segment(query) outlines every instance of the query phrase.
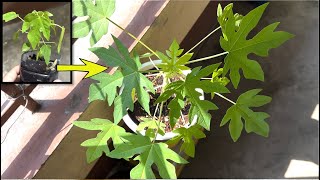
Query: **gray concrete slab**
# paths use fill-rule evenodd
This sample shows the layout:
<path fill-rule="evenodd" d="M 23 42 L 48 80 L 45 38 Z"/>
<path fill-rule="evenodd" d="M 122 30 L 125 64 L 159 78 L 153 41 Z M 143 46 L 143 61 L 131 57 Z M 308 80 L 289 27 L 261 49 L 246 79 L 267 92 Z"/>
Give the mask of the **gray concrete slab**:
<path fill-rule="evenodd" d="M 10 70 L 15 66 L 20 64 L 21 54 L 21 50 L 23 43 L 27 41 L 27 34 L 21 35 L 17 41 L 13 41 L 12 36 L 22 25 L 21 21 L 11 24 L 4 24 L 3 29 L 3 58 L 3 72 L 2 77 Z M 71 32 L 70 26 L 71 22 L 70 11 L 70 2 L 62 6 L 49 9 L 47 11 L 51 12 L 54 15 L 53 18 L 56 24 L 62 25 L 66 28 L 63 43 L 61 49 L 61 64 L 70 64 L 71 60 L 70 57 L 70 45 L 71 41 L 70 40 Z M 59 72 L 58 79 L 64 82 L 71 82 L 71 72 Z M 51 41 L 58 42 L 60 34 L 60 30 L 61 29 L 57 28 L 57 35 L 52 34 Z"/>
<path fill-rule="evenodd" d="M 253 56 L 261 65 L 265 73 L 265 82 L 263 83 L 257 81 L 241 79 L 240 86 L 233 95 L 226 95 L 231 99 L 236 100 L 239 94 L 253 88 L 263 88 L 262 93 L 273 97 L 273 102 L 259 109 L 268 113 L 272 116 L 266 120 L 270 125 L 270 133 L 269 138 L 264 138 L 257 135 L 243 132 L 238 142 L 234 143 L 231 138 L 227 126 L 220 128 L 219 125 L 226 110 L 231 104 L 215 96 L 213 101 L 219 106 L 219 110 L 212 112 L 212 123 L 210 132 L 206 132 L 207 138 L 199 141 L 196 150 L 196 155 L 184 169 L 180 178 L 284 178 L 291 160 L 301 160 L 319 164 L 319 122 L 311 117 L 312 113 L 319 102 L 319 78 L 319 2 L 313 1 L 304 1 L 280 2 L 271 1 L 259 24 L 258 30 L 273 22 L 280 21 L 279 29 L 296 34 L 295 38 L 276 49 L 271 50 L 269 57 L 265 58 Z M 218 36 L 214 36 L 203 45 L 197 57 L 203 57 L 209 54 L 222 52 L 218 45 L 212 42 L 218 42 Z M 235 2 L 235 10 L 246 14 L 254 5 L 243 2 Z M 212 63 L 219 61 L 215 58 Z M 230 90 L 234 91 L 231 85 Z"/>

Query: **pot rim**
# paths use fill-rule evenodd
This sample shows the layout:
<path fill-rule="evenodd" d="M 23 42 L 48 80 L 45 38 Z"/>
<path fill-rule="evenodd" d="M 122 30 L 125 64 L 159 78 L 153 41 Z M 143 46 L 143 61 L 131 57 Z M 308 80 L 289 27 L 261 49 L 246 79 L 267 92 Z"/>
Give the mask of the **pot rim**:
<path fill-rule="evenodd" d="M 135 132 L 136 134 L 138 125 L 134 122 L 128 114 L 126 114 L 123 118 L 124 123 L 134 132 Z M 154 68 L 154 66 L 153 63 L 156 65 L 161 63 L 163 61 L 159 60 L 153 60 L 153 62 L 149 61 L 148 62 L 142 63 L 140 70 L 149 70 L 153 68 Z M 170 139 L 178 135 L 178 134 L 172 132 L 168 132 L 163 135 L 157 134 L 156 139 L 162 141 Z M 187 124 L 183 126 L 186 128 L 188 128 L 196 124 L 198 116 L 196 114 L 193 119 L 191 125 L 190 122 Z M 200 89 L 195 89 L 200 93 L 201 93 L 200 99 L 203 100 L 204 100 L 204 94 L 202 90 Z M 192 71 L 188 70 L 184 70 L 183 72 L 185 75 L 190 73 Z M 145 130 L 141 131 L 138 132 L 145 136 Z"/>

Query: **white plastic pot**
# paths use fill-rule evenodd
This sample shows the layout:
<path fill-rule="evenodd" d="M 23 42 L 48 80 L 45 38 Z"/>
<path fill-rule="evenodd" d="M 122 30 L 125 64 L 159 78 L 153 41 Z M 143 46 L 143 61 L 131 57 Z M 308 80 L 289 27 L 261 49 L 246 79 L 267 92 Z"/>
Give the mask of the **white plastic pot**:
<path fill-rule="evenodd" d="M 123 120 L 128 127 L 134 132 L 136 132 L 137 130 L 138 124 L 135 123 L 127 113 L 123 118 Z M 157 134 L 156 139 L 157 140 L 167 140 L 177 136 L 177 134 L 172 132 L 169 132 L 164 135 Z M 149 61 L 150 62 L 143 63 L 140 69 L 146 71 L 144 70 L 149 70 L 154 68 L 154 67 L 153 63 Z M 193 120 L 191 125 L 190 122 L 183 127 L 188 128 L 193 125 L 197 122 L 197 117 L 196 114 Z M 204 95 L 202 90 L 200 89 L 195 89 L 200 93 L 201 93 L 200 99 L 203 100 L 204 100 Z M 153 60 L 154 64 L 157 65 L 161 63 L 161 60 Z M 189 70 L 187 70 L 182 72 L 186 75 L 190 73 L 191 71 Z M 141 131 L 139 131 L 142 135 L 145 135 L 145 130 Z"/>

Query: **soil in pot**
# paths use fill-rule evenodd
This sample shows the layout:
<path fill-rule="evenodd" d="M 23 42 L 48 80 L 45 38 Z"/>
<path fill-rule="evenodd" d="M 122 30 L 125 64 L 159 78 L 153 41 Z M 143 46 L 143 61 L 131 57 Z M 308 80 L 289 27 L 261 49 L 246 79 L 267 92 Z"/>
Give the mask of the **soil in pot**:
<path fill-rule="evenodd" d="M 37 51 L 30 51 L 23 53 L 21 57 L 20 74 L 20 78 L 22 82 L 52 82 L 58 78 L 58 73 L 55 67 L 59 64 L 61 56 L 57 54 L 52 53 L 49 64 L 47 65 L 42 57 L 39 57 L 37 61 L 36 59 Z"/>
<path fill-rule="evenodd" d="M 165 133 L 170 132 L 177 128 L 184 126 L 189 123 L 188 113 L 190 108 L 190 104 L 185 102 L 186 105 L 182 111 L 183 116 L 180 116 L 175 126 L 176 127 L 171 128 L 170 126 L 169 117 L 169 112 L 168 103 L 173 99 L 171 98 L 166 102 L 164 103 L 163 108 L 161 120 L 166 126 L 165 129 Z M 140 119 L 144 117 L 150 117 L 145 111 L 138 101 L 137 100 L 134 104 L 134 111 L 128 111 L 128 114 L 133 121 L 138 124 L 138 123 L 142 121 Z M 156 109 L 156 105 L 154 103 L 159 96 L 160 96 L 161 88 L 157 88 L 155 94 L 150 94 L 150 104 L 149 102 L 151 116 L 152 115 L 153 115 Z M 155 79 L 155 76 L 147 76 L 148 79 L 153 82 L 154 87 L 156 87 L 162 85 L 163 81 L 163 77 L 161 76 Z M 158 118 L 159 114 L 159 110 L 158 108 L 156 115 Z M 171 81 L 175 81 L 179 79 L 171 79 Z"/>

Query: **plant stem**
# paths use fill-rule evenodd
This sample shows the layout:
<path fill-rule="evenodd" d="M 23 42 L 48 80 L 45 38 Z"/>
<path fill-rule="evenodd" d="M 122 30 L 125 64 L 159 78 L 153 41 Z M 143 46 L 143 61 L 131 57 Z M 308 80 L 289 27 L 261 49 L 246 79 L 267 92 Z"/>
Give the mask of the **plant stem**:
<path fill-rule="evenodd" d="M 47 44 L 45 43 L 52 44 L 57 44 L 54 42 L 47 42 L 42 41 L 38 42 L 40 43 Z"/>
<path fill-rule="evenodd" d="M 207 35 L 195 45 L 190 49 L 186 52 L 185 51 L 184 55 L 190 52 L 203 42 L 205 40 L 215 32 L 221 28 L 221 26 L 219 26 L 219 27 L 215 29 Z"/>
<path fill-rule="evenodd" d="M 42 40 L 42 43 L 46 45 L 48 43 L 46 42 L 45 42 L 42 36 L 40 36 Z"/>
<path fill-rule="evenodd" d="M 18 17 L 21 21 L 25 22 L 19 15 Z"/>
<path fill-rule="evenodd" d="M 214 94 L 215 94 L 224 99 L 235 105 L 236 103 L 224 96 L 219 93 L 214 92 Z"/>
<path fill-rule="evenodd" d="M 56 26 L 57 26 L 62 29 L 65 28 L 57 24 L 52 24 Z"/>
<path fill-rule="evenodd" d="M 164 100 L 162 103 L 161 101 L 160 108 L 159 117 L 158 121 L 158 125 L 155 135 L 155 137 L 152 142 L 154 143 L 158 134 L 159 129 L 161 121 L 161 119 L 163 108 Z M 161 93 L 163 93 L 164 89 L 164 88 L 169 80 L 165 75 L 164 73 L 163 75 L 163 85 L 162 83 L 163 88 L 161 89 Z"/>
<path fill-rule="evenodd" d="M 136 40 L 142 45 L 146 48 L 152 53 L 160 59 L 161 59 L 151 48 L 141 41 L 139 39 L 129 32 L 113 21 L 107 17 L 105 18 L 108 20 L 113 24 L 122 30 L 131 37 Z"/>
<path fill-rule="evenodd" d="M 155 137 L 152 142 L 154 143 L 158 134 L 159 127 L 161 122 L 161 118 L 163 109 L 163 106 L 164 102 L 161 102 L 160 107 L 159 117 L 158 121 L 158 125 L 155 135 Z"/>
<path fill-rule="evenodd" d="M 185 64 L 189 64 L 202 61 L 214 58 L 224 55 L 230 53 L 228 52 L 224 52 L 222 53 L 221 53 L 214 55 L 202 58 L 190 61 Z"/>
<path fill-rule="evenodd" d="M 155 113 L 154 111 L 153 119 L 155 119 L 156 113 L 158 109 L 159 105 L 159 102 L 156 106 Z"/>
<path fill-rule="evenodd" d="M 155 64 L 151 58 L 150 56 L 149 59 L 150 61 L 156 69 L 159 70 L 159 69 Z"/>

